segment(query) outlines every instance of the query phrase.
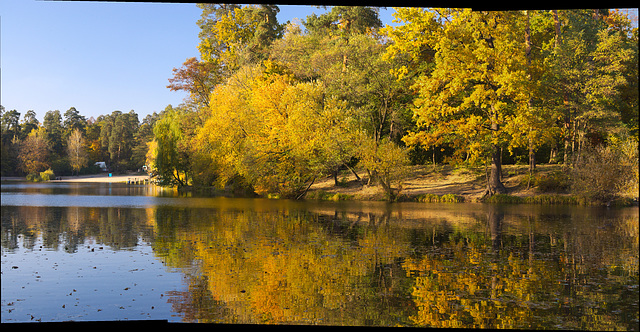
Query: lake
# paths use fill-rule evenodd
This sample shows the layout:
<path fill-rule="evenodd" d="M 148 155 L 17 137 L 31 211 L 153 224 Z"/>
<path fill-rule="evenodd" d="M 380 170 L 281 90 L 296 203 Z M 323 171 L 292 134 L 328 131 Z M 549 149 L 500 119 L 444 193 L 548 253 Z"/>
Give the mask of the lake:
<path fill-rule="evenodd" d="M 532 329 L 639 330 L 639 255 L 638 208 L 607 208 L 570 206 L 399 203 L 343 201 L 334 202 L 228 198 L 185 197 L 172 190 L 140 185 L 80 183 L 34 183 L 2 182 L 2 265 L 1 322 L 37 322 L 137 320 L 156 320 L 242 324 L 278 324 Z"/>

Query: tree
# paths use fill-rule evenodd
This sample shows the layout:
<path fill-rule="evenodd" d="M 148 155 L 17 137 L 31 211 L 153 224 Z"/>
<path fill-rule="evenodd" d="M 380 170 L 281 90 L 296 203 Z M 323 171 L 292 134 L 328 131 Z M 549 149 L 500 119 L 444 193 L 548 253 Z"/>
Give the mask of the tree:
<path fill-rule="evenodd" d="M 374 7 L 352 6 L 333 6 L 328 13 L 318 16 L 315 13 L 307 17 L 305 22 L 305 26 L 310 33 L 321 33 L 332 32 L 340 34 L 346 38 L 351 34 L 360 34 L 371 33 L 383 26 L 378 15 L 379 9 Z"/>
<path fill-rule="evenodd" d="M 153 134 L 153 128 L 159 116 L 155 111 L 153 114 L 150 114 L 145 117 L 140 125 L 134 135 L 134 143 L 132 149 L 132 156 L 131 158 L 134 165 L 147 165 L 146 158 L 147 153 L 149 148 L 148 143 L 152 141 L 154 137 Z"/>
<path fill-rule="evenodd" d="M 116 171 L 121 171 L 127 169 L 136 169 L 143 165 L 131 165 L 132 149 L 134 145 L 134 134 L 137 130 L 139 125 L 138 115 L 132 110 L 126 114 L 119 111 L 115 111 L 99 120 L 101 123 L 100 139 L 102 147 L 108 153 L 110 161 Z"/>
<path fill-rule="evenodd" d="M 47 133 L 45 127 L 41 127 L 33 130 L 25 140 L 18 143 L 18 154 L 19 168 L 27 174 L 36 174 L 46 169 L 49 165 L 48 159 L 49 151 L 48 145 L 46 138 Z"/>
<path fill-rule="evenodd" d="M 202 19 L 198 22 L 201 28 L 199 49 L 202 61 L 210 63 L 226 78 L 242 66 L 262 60 L 264 52 L 269 45 L 282 34 L 282 26 L 277 23 L 276 15 L 279 10 L 275 5 L 246 6 L 232 5 L 200 5 L 203 10 Z"/>
<path fill-rule="evenodd" d="M 185 114 L 185 111 L 179 108 L 174 108 L 170 105 L 168 105 L 153 126 L 154 140 L 156 145 L 155 149 L 154 163 L 158 171 L 158 175 L 162 183 L 169 184 L 176 184 L 180 186 L 184 186 L 188 184 L 189 174 L 189 151 L 185 142 L 181 124 Z"/>
<path fill-rule="evenodd" d="M 59 110 L 46 112 L 43 121 L 43 126 L 45 129 L 46 135 L 45 137 L 53 154 L 59 157 L 64 155 L 64 144 L 63 137 L 64 129 L 62 125 L 62 117 Z"/>
<path fill-rule="evenodd" d="M 407 111 L 406 82 L 397 79 L 390 73 L 398 64 L 395 59 L 387 60 L 382 58 L 386 46 L 371 32 L 378 28 L 376 12 L 371 9 L 362 8 L 372 15 L 368 20 L 359 21 L 343 12 L 339 8 L 321 17 L 309 16 L 307 27 L 312 31 L 306 35 L 296 32 L 295 26 L 290 26 L 289 31 L 284 38 L 273 44 L 272 58 L 285 66 L 300 81 L 322 81 L 325 93 L 333 98 L 345 101 L 344 107 L 340 108 L 345 118 L 352 118 L 357 124 L 353 130 L 369 137 L 375 143 L 362 145 L 370 148 L 369 152 L 372 159 L 377 154 L 378 144 L 384 137 L 393 137 L 395 142 L 402 144 L 399 140 L 410 121 L 410 116 Z M 333 155 L 340 156 L 341 162 L 333 166 L 334 179 L 337 184 L 337 168 L 347 164 L 356 156 L 355 149 L 347 149 L 351 155 L 346 154 L 344 149 L 340 150 L 340 145 L 335 145 L 336 151 Z M 341 21 L 357 20 L 357 23 L 342 23 L 351 26 L 348 30 L 340 25 Z M 327 20 L 327 25 L 320 24 L 321 20 Z M 360 155 L 366 151 L 359 149 Z M 369 171 L 370 175 L 379 173 Z"/>
<path fill-rule="evenodd" d="M 634 102 L 629 103 L 628 87 L 636 85 L 637 77 L 632 73 L 637 72 L 637 43 L 631 42 L 630 35 L 621 26 L 627 25 L 622 18 L 613 16 L 606 10 L 571 10 L 569 11 L 554 11 L 556 33 L 555 44 L 548 43 L 546 48 L 545 73 L 542 78 L 545 95 L 551 108 L 562 115 L 562 138 L 564 142 L 564 163 L 568 165 L 578 159 L 583 146 L 602 143 L 612 135 L 626 134 L 623 114 L 633 113 Z"/>
<path fill-rule="evenodd" d="M 72 107 L 64 113 L 64 119 L 63 124 L 64 132 L 63 139 L 67 140 L 68 138 L 75 129 L 80 130 L 82 135 L 86 132 L 87 120 L 84 116 L 80 115 L 79 111 L 77 111 L 75 107 Z"/>
<path fill-rule="evenodd" d="M 87 121 L 85 140 L 87 148 L 87 155 L 90 166 L 97 162 L 106 162 L 108 159 L 108 154 L 102 149 L 101 138 L 101 124 L 102 122 L 90 117 Z"/>
<path fill-rule="evenodd" d="M 190 99 L 197 105 L 208 106 L 210 101 L 209 97 L 212 90 L 215 86 L 221 82 L 222 74 L 217 71 L 218 67 L 217 68 L 213 62 L 199 61 L 194 57 L 187 59 L 181 68 L 177 69 L 173 69 L 174 76 L 169 79 L 170 84 L 166 87 L 173 91 L 183 90 L 190 93 Z"/>
<path fill-rule="evenodd" d="M 418 77 L 413 87 L 418 94 L 414 104 L 414 115 L 421 130 L 411 133 L 403 140 L 410 145 L 421 144 L 427 148 L 443 139 L 454 147 L 458 154 L 467 153 L 472 161 L 489 157 L 491 161 L 491 171 L 488 177 L 486 194 L 504 193 L 506 189 L 501 181 L 501 151 L 508 143 L 508 134 L 503 127 L 506 120 L 518 109 L 518 104 L 526 100 L 520 89 L 525 76 L 524 54 L 515 25 L 521 14 L 516 12 L 477 12 L 466 9 L 459 10 L 424 12 L 426 17 L 435 15 L 446 18 L 447 22 L 435 33 L 437 37 L 431 41 L 436 43 L 430 46 L 436 51 L 433 71 L 429 74 Z M 417 17 L 418 22 L 429 21 Z"/>
<path fill-rule="evenodd" d="M 32 110 L 28 110 L 23 117 L 23 119 L 21 127 L 21 139 L 23 139 L 27 137 L 30 132 L 34 129 L 36 129 L 39 127 L 40 123 L 36 117 L 36 112 Z"/>
<path fill-rule="evenodd" d="M 21 137 L 20 133 L 21 127 L 19 123 L 19 119 L 20 113 L 15 110 L 9 111 L 5 111 L 4 107 L 0 104 L 1 128 L 1 152 L 0 156 L 1 160 L 1 174 L 4 175 L 15 174 L 18 164 L 17 156 L 18 154 L 18 147 L 14 142 L 19 142 Z"/>
<path fill-rule="evenodd" d="M 20 130 L 20 122 L 19 124 L 20 113 L 16 110 L 7 111 L 5 112 L 3 107 L 3 110 L 1 118 L 2 141 L 6 143 L 11 142 L 15 136 L 19 136 Z"/>
<path fill-rule="evenodd" d="M 67 143 L 67 151 L 71 166 L 74 171 L 79 175 L 80 169 L 87 166 L 88 161 L 86 149 L 85 144 L 85 140 L 80 129 L 75 128 L 69 136 Z"/>

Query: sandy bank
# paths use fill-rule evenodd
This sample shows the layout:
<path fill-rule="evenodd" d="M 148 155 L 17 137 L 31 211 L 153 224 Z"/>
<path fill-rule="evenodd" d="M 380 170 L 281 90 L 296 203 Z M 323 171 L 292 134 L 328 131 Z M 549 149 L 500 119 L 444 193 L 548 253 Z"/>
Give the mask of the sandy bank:
<path fill-rule="evenodd" d="M 64 176 L 59 180 L 52 180 L 49 182 L 74 182 L 107 183 L 126 183 L 130 180 L 136 179 L 139 180 L 149 179 L 149 175 L 130 174 L 132 175 L 114 175 L 110 177 L 106 174 L 96 174 L 94 175 L 70 176 Z M 2 178 L 3 181 L 26 181 L 25 177 L 12 177 L 10 178 Z"/>

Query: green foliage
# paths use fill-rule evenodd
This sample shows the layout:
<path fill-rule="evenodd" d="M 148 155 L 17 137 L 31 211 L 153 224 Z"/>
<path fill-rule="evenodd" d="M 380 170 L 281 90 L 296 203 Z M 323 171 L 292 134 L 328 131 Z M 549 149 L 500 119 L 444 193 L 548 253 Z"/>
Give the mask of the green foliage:
<path fill-rule="evenodd" d="M 465 201 L 464 196 L 453 194 L 446 194 L 441 196 L 434 194 L 423 194 L 416 197 L 415 200 L 419 202 L 430 203 L 460 203 Z"/>
<path fill-rule="evenodd" d="M 47 169 L 46 171 L 40 173 L 39 175 L 43 182 L 44 181 L 48 181 L 56 177 L 55 176 L 54 172 L 50 169 Z"/>
<path fill-rule="evenodd" d="M 187 137 L 185 137 L 183 126 L 188 124 L 182 120 L 186 117 L 186 112 L 178 108 L 172 108 L 170 104 L 155 123 L 153 130 L 156 145 L 153 154 L 154 164 L 158 171 L 159 180 L 162 184 L 183 186 L 188 184 L 189 167 L 190 163 Z"/>
<path fill-rule="evenodd" d="M 505 194 L 499 194 L 489 197 L 484 201 L 488 203 L 501 204 L 543 204 L 547 205 L 554 204 L 563 204 L 574 205 L 578 204 L 585 205 L 586 202 L 577 197 L 573 196 L 559 195 L 539 195 L 527 197 L 522 197 Z"/>
<path fill-rule="evenodd" d="M 30 173 L 26 176 L 26 180 L 30 182 L 44 182 L 49 181 L 55 178 L 55 175 L 53 171 L 54 170 L 48 169 L 46 171 L 37 173 Z"/>

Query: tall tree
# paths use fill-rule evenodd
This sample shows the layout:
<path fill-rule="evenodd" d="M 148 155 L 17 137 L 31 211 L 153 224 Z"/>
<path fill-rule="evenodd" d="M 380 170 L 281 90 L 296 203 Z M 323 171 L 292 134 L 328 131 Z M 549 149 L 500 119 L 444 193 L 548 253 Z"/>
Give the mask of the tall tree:
<path fill-rule="evenodd" d="M 183 109 L 173 107 L 168 105 L 153 126 L 154 139 L 155 145 L 154 162 L 158 172 L 161 182 L 165 184 L 176 184 L 180 186 L 188 185 L 190 169 L 189 154 L 188 144 L 186 144 L 181 126 L 185 113 Z"/>
<path fill-rule="evenodd" d="M 1 120 L 2 140 L 7 143 L 12 141 L 14 137 L 19 136 L 20 130 L 20 124 L 19 122 L 20 114 L 17 110 L 5 111 L 3 107 L 3 111 L 1 116 Z"/>
<path fill-rule="evenodd" d="M 180 69 L 173 68 L 173 77 L 169 79 L 170 84 L 166 87 L 173 91 L 183 90 L 189 92 L 190 101 L 194 102 L 196 105 L 200 105 L 205 107 L 209 106 L 209 102 L 210 94 L 214 87 L 222 81 L 222 73 L 218 72 L 219 68 L 214 63 L 205 61 L 200 61 L 193 57 L 186 60 Z"/>
<path fill-rule="evenodd" d="M 199 22 L 201 29 L 200 37 L 201 41 L 198 47 L 200 51 L 202 61 L 209 62 L 222 73 L 222 77 L 228 77 L 243 65 L 253 63 L 262 59 L 264 51 L 275 39 L 280 37 L 282 33 L 282 26 L 277 22 L 276 15 L 279 10 L 275 5 L 246 6 L 230 5 L 200 5 L 203 10 L 203 18 Z"/>
<path fill-rule="evenodd" d="M 67 139 L 71 134 L 76 129 L 80 130 L 83 135 L 86 131 L 87 119 L 83 116 L 80 113 L 75 107 L 72 107 L 64 113 L 64 119 L 63 124 L 64 132 L 63 139 Z"/>
<path fill-rule="evenodd" d="M 62 118 L 61 114 L 59 110 L 46 112 L 43 121 L 43 126 L 46 132 L 46 139 L 53 154 L 59 157 L 64 155 L 64 146 L 63 137 L 64 129 L 62 125 Z"/>
<path fill-rule="evenodd" d="M 132 148 L 134 144 L 134 135 L 139 125 L 138 117 L 134 110 L 124 114 L 120 111 L 115 111 L 99 120 L 101 124 L 100 138 L 102 147 L 108 153 L 111 165 L 117 171 L 122 171 L 126 169 L 136 169 L 143 165 L 131 165 Z"/>
<path fill-rule="evenodd" d="M 72 132 L 69 136 L 67 140 L 67 152 L 72 170 L 79 174 L 80 169 L 87 166 L 88 160 L 85 143 L 85 140 L 82 134 L 81 130 L 76 128 Z"/>
<path fill-rule="evenodd" d="M 26 138 L 31 131 L 38 128 L 40 124 L 39 120 L 36 117 L 36 113 L 32 110 L 28 110 L 23 117 L 23 119 L 21 127 L 21 139 L 22 139 Z"/>
<path fill-rule="evenodd" d="M 521 14 L 516 12 L 477 12 L 465 9 L 443 11 L 423 12 L 427 19 L 415 18 L 418 22 L 429 21 L 428 17 L 438 16 L 447 18 L 447 22 L 437 34 L 433 48 L 436 52 L 433 72 L 418 78 L 414 88 L 419 95 L 415 102 L 414 115 L 420 127 L 430 130 L 413 132 L 404 139 L 410 145 L 420 144 L 431 145 L 440 138 L 444 138 L 454 146 L 460 154 L 467 152 L 472 159 L 491 158 L 491 171 L 488 177 L 486 194 L 490 195 L 507 192 L 501 181 L 501 150 L 508 145 L 508 134 L 504 129 L 505 120 L 515 112 L 519 103 L 524 99 L 520 87 L 525 77 L 525 59 L 518 32 L 515 26 Z"/>

